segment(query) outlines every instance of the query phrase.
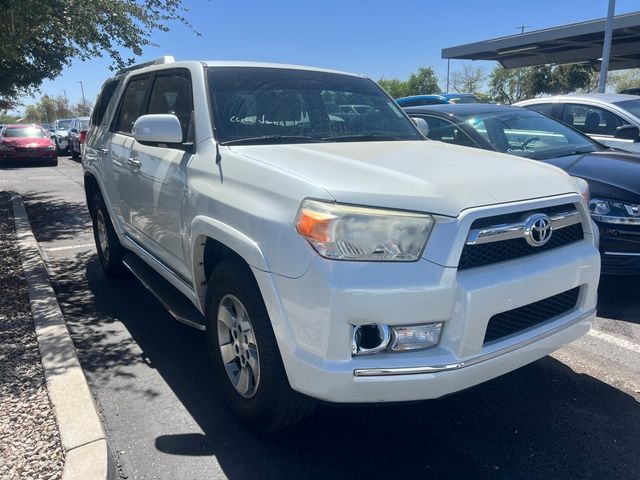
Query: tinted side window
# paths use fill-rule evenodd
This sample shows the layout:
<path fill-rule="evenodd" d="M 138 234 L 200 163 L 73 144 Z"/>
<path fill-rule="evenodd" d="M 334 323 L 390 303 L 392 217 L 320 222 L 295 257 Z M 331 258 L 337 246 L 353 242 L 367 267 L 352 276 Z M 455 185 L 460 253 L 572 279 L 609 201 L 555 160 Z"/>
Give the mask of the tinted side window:
<path fill-rule="evenodd" d="M 477 145 L 462 129 L 450 122 L 437 117 L 427 116 L 423 117 L 427 122 L 429 129 L 428 138 L 434 140 L 452 144 L 470 147 L 477 147 Z"/>
<path fill-rule="evenodd" d="M 166 74 L 158 74 L 155 78 L 152 89 L 147 114 L 173 114 L 178 118 L 182 127 L 183 137 L 186 141 L 193 141 L 193 129 L 192 125 L 193 103 L 190 78 L 187 72 L 173 72 Z"/>
<path fill-rule="evenodd" d="M 141 78 L 134 78 L 129 82 L 123 95 L 119 111 L 114 126 L 114 130 L 127 133 L 131 133 L 132 129 L 134 123 L 140 115 L 142 104 L 144 99 L 148 81 L 148 76 Z"/>
<path fill-rule="evenodd" d="M 526 108 L 533 110 L 546 115 L 551 116 L 552 114 L 553 106 L 555 106 L 551 103 L 540 103 L 542 104 L 527 105 Z"/>
<path fill-rule="evenodd" d="M 108 105 L 112 98 L 118 84 L 118 81 L 112 81 L 105 84 L 97 100 L 91 116 L 91 125 L 99 125 L 101 124 Z"/>
<path fill-rule="evenodd" d="M 626 121 L 609 111 L 602 108 L 589 105 L 569 104 L 564 105 L 563 121 L 568 124 L 587 134 L 614 136 L 617 127 L 624 125 L 629 125 Z"/>

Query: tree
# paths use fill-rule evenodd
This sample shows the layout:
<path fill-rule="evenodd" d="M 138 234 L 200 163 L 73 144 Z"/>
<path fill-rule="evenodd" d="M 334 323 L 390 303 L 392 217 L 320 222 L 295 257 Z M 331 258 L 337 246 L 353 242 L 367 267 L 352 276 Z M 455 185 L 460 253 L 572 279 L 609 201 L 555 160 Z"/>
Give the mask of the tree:
<path fill-rule="evenodd" d="M 531 67 L 507 69 L 499 65 L 491 72 L 489 79 L 489 92 L 494 101 L 501 103 L 512 103 L 544 94 L 550 95 L 563 94 L 579 91 L 592 91 L 597 82 L 597 74 L 590 66 L 574 64 L 553 66 L 546 65 Z"/>
<path fill-rule="evenodd" d="M 437 94 L 442 92 L 438 84 L 437 77 L 433 68 L 434 67 L 427 67 L 425 68 L 419 68 L 418 72 L 411 74 L 407 82 L 407 94 L 410 95 Z"/>
<path fill-rule="evenodd" d="M 45 79 L 52 79 L 58 76 L 74 57 L 82 60 L 109 55 L 113 61 L 112 68 L 119 68 L 133 63 L 134 57 L 142 55 L 144 47 L 155 45 L 149 38 L 154 31 L 168 31 L 168 21 L 175 20 L 191 28 L 184 15 L 187 9 L 182 6 L 182 0 L 93 0 L 80 2 L 76 0 L 3 0 L 0 9 L 0 110 L 14 107 L 21 96 L 34 93 Z M 122 49 L 132 53 L 133 57 L 123 58 Z"/>
<path fill-rule="evenodd" d="M 89 116 L 91 109 L 91 104 L 83 105 L 81 102 L 69 108 L 63 96 L 58 96 L 54 98 L 44 95 L 39 101 L 32 105 L 28 105 L 25 110 L 25 119 L 30 122 L 37 123 L 52 123 L 57 119 L 84 116 Z"/>
<path fill-rule="evenodd" d="M 399 98 L 403 97 L 408 96 L 408 92 L 407 83 L 397 79 L 379 79 L 378 83 L 391 97 L 395 98 Z"/>
<path fill-rule="evenodd" d="M 640 69 L 632 69 L 628 70 L 624 70 L 619 72 L 615 72 L 609 73 L 608 78 L 608 83 L 613 86 L 613 87 L 617 93 L 625 89 L 637 87 L 640 87 Z"/>
<path fill-rule="evenodd" d="M 484 83 L 486 76 L 485 70 L 480 67 L 474 67 L 471 65 L 464 65 L 462 71 L 453 72 L 451 76 L 451 83 L 454 90 L 461 93 L 477 93 Z"/>

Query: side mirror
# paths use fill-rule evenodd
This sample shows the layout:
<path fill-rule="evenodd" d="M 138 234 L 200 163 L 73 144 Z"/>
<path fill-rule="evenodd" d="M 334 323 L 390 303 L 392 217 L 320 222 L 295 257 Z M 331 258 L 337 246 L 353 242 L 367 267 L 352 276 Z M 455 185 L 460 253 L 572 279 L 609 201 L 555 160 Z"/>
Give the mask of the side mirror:
<path fill-rule="evenodd" d="M 413 121 L 417 128 L 424 137 L 427 138 L 429 133 L 429 127 L 427 121 L 420 117 L 410 117 L 412 121 Z"/>
<path fill-rule="evenodd" d="M 69 131 L 73 133 L 78 133 L 78 130 L 75 128 L 73 128 Z"/>
<path fill-rule="evenodd" d="M 623 125 L 616 128 L 614 135 L 615 138 L 636 141 L 640 141 L 640 130 L 638 127 L 631 125 Z"/>
<path fill-rule="evenodd" d="M 135 140 L 141 143 L 162 143 L 171 144 L 182 143 L 183 139 L 182 128 L 178 119 L 175 115 L 167 114 L 150 114 L 141 116 L 134 123 L 132 132 Z"/>

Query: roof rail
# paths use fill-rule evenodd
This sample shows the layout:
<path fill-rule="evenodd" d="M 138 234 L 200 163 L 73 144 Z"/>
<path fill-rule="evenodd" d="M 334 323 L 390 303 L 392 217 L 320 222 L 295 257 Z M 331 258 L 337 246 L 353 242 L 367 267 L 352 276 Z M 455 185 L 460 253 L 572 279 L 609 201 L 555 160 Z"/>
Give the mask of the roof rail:
<path fill-rule="evenodd" d="M 154 60 L 134 65 L 120 69 L 115 75 L 118 76 L 126 74 L 132 71 L 154 65 L 158 65 L 175 63 L 175 58 L 172 56 L 161 56 Z"/>

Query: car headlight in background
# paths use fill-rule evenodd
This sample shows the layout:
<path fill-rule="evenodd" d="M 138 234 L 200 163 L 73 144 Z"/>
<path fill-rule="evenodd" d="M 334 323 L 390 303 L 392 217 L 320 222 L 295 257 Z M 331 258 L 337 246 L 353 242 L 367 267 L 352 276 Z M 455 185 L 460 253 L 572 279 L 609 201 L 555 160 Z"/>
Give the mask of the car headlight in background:
<path fill-rule="evenodd" d="M 587 181 L 579 177 L 571 176 L 571 177 L 579 192 L 583 199 L 584 205 L 588 207 L 590 200 L 590 190 L 589 185 Z"/>
<path fill-rule="evenodd" d="M 340 260 L 381 261 L 417 261 L 427 241 L 434 224 L 433 216 L 424 214 L 345 205 L 312 200 L 303 200 L 296 219 L 296 229 L 299 234 L 306 238 L 317 252 L 325 258 Z"/>
<path fill-rule="evenodd" d="M 628 202 L 607 199 L 593 198 L 589 204 L 591 215 L 594 220 L 602 223 L 619 224 L 636 224 L 640 225 L 640 204 L 632 204 Z"/>
<path fill-rule="evenodd" d="M 54 145 L 50 145 L 44 148 L 47 150 L 48 150 L 52 151 L 55 150 L 55 146 Z"/>

